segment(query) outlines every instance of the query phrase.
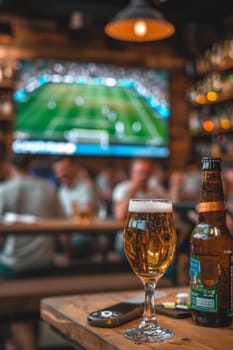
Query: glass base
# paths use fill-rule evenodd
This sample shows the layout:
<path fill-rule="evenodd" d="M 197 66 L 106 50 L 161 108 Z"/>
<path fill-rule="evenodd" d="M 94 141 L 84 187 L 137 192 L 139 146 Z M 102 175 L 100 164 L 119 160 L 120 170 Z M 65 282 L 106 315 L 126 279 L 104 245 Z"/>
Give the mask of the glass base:
<path fill-rule="evenodd" d="M 136 343 L 153 342 L 162 342 L 170 339 L 174 337 L 175 333 L 171 330 L 163 328 L 162 328 L 158 325 L 152 326 L 150 323 L 149 327 L 142 327 L 144 328 L 136 327 L 125 330 L 123 334 L 127 338 L 132 340 Z"/>

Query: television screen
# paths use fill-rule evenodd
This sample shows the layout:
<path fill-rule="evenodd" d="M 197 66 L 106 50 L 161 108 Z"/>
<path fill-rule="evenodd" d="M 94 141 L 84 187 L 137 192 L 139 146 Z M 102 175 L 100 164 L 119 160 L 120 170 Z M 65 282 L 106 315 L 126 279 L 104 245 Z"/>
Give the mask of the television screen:
<path fill-rule="evenodd" d="M 123 67 L 115 65 L 86 62 L 76 62 L 47 59 L 35 59 L 31 60 L 19 60 L 16 75 L 16 88 L 14 93 L 15 109 L 15 117 L 13 151 L 17 153 L 24 153 L 58 155 L 70 155 L 131 157 L 138 156 L 165 158 L 169 157 L 169 120 L 170 116 L 169 95 L 169 73 L 163 70 L 156 70 L 139 67 Z"/>

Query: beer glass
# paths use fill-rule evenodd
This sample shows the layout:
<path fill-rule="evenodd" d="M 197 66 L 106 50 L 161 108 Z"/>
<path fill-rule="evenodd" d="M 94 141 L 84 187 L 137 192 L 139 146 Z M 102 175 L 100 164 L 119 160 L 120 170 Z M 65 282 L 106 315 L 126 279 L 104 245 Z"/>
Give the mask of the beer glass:
<path fill-rule="evenodd" d="M 124 332 L 124 335 L 137 343 L 150 342 L 158 342 L 167 340 L 175 336 L 172 330 L 161 328 L 157 321 L 155 311 L 155 290 L 157 282 L 167 270 L 174 257 L 176 246 L 176 233 L 173 221 L 172 206 L 172 201 L 165 199 L 129 199 L 128 216 L 124 231 L 124 247 L 126 256 L 135 274 L 139 277 L 143 284 L 145 289 L 145 299 L 143 319 L 141 323 L 136 327 L 128 329 Z"/>

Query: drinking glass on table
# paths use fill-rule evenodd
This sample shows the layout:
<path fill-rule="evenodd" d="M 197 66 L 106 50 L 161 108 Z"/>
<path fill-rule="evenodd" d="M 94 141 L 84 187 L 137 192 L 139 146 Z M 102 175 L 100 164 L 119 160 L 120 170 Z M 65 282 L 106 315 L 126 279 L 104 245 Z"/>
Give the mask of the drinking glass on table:
<path fill-rule="evenodd" d="M 173 259 L 176 247 L 176 233 L 173 221 L 172 206 L 171 200 L 163 199 L 132 199 L 129 201 L 128 216 L 124 232 L 124 247 L 127 258 L 135 274 L 139 277 L 143 284 L 145 289 L 145 302 L 143 320 L 137 327 L 131 328 L 124 331 L 124 335 L 128 338 L 138 343 L 149 342 L 158 342 L 170 339 L 175 335 L 172 330 L 161 328 L 156 318 L 155 309 L 155 290 L 157 282 L 167 270 Z"/>
<path fill-rule="evenodd" d="M 85 203 L 79 203 L 75 201 L 72 204 L 72 214 L 73 218 L 79 219 L 83 221 L 89 221 L 92 219 L 93 215 L 93 214 L 89 206 L 89 204 Z"/>

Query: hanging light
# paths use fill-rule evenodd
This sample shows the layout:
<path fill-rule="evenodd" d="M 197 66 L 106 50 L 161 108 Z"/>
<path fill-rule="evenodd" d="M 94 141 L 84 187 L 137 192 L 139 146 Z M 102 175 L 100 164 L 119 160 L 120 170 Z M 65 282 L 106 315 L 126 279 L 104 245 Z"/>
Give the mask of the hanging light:
<path fill-rule="evenodd" d="M 161 13 L 148 5 L 144 0 L 131 0 L 129 5 L 123 9 L 114 17 L 112 21 L 105 26 L 105 33 L 112 38 L 124 41 L 141 42 L 160 40 L 166 38 L 170 36 L 175 32 L 175 28 L 173 24 L 167 22 Z"/>

